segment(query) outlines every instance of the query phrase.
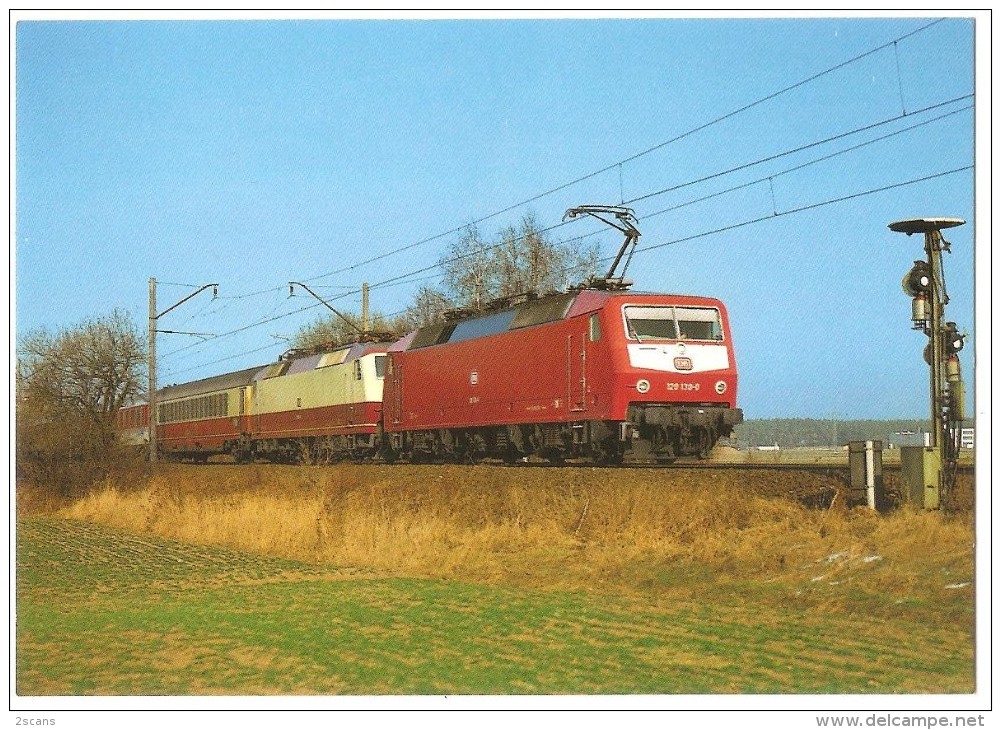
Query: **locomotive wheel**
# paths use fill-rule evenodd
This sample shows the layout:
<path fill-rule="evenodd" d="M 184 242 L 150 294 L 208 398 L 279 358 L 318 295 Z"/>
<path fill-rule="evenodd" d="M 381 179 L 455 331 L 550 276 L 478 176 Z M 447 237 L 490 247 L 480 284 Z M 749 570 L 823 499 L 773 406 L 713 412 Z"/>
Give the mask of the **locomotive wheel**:
<path fill-rule="evenodd" d="M 555 448 L 549 448 L 543 453 L 543 457 L 551 464 L 555 466 L 561 466 L 565 464 L 565 456 L 561 451 Z"/>
<path fill-rule="evenodd" d="M 624 457 L 616 445 L 607 446 L 597 445 L 594 448 L 594 455 L 593 459 L 595 464 L 601 466 L 611 466 L 621 464 Z"/>
<path fill-rule="evenodd" d="M 419 465 L 432 463 L 432 453 L 421 451 L 416 449 L 410 452 L 409 459 L 410 463 Z"/>
<path fill-rule="evenodd" d="M 504 452 L 502 457 L 504 464 L 509 465 L 516 464 L 522 456 L 522 455 L 513 444 L 509 444 L 507 449 Z"/>
<path fill-rule="evenodd" d="M 698 457 L 703 460 L 708 458 L 715 442 L 714 434 L 711 428 L 699 429 L 698 439 L 699 437 Z"/>

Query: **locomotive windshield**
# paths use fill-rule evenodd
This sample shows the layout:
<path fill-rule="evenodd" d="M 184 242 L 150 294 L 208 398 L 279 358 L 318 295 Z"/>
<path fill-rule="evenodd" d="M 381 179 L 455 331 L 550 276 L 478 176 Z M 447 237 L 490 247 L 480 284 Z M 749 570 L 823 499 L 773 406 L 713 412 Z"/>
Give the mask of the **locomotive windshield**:
<path fill-rule="evenodd" d="M 624 310 L 627 336 L 631 339 L 641 341 L 667 339 L 672 340 L 699 340 L 722 341 L 723 337 L 718 309 L 710 308 L 662 306 L 626 306 Z"/>

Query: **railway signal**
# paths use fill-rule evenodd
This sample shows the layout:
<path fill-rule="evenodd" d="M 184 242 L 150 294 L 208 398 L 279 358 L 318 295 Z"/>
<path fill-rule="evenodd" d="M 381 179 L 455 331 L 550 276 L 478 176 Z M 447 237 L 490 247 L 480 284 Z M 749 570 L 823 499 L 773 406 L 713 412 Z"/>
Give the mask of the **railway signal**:
<path fill-rule="evenodd" d="M 919 218 L 899 221 L 889 224 L 890 230 L 907 234 L 923 233 L 926 260 L 916 260 L 903 279 L 902 287 L 906 295 L 912 297 L 912 327 L 927 334 L 929 341 L 924 351 L 924 358 L 930 368 L 931 431 L 929 444 L 920 449 L 920 458 L 914 458 L 913 468 L 903 463 L 904 471 L 916 474 L 912 480 L 919 480 L 923 506 L 927 509 L 938 509 L 954 486 L 964 408 L 965 393 L 958 354 L 965 344 L 966 335 L 959 333 L 955 322 L 945 322 L 945 308 L 949 301 L 942 262 L 942 251 L 950 252 L 950 244 L 942 235 L 942 230 L 963 225 L 966 221 L 956 218 Z M 906 461 L 911 461 L 909 450 Z M 918 491 L 912 487 L 912 494 Z"/>

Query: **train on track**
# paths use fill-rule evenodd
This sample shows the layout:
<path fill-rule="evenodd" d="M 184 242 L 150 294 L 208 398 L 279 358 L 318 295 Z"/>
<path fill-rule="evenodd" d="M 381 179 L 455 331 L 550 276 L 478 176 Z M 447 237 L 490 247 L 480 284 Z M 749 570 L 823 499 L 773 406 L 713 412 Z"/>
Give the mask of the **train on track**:
<path fill-rule="evenodd" d="M 238 461 L 323 462 L 349 458 L 419 461 L 534 458 L 552 461 L 584 459 L 600 463 L 655 463 L 683 457 L 702 457 L 743 418 L 736 404 L 738 378 L 727 313 L 722 301 L 710 298 L 587 288 L 540 298 L 419 329 L 394 342 L 360 342 L 323 351 L 290 351 L 274 363 L 161 389 L 157 398 L 158 450 L 167 458 L 201 461 L 226 453 Z M 148 438 L 148 405 L 140 404 L 121 409 L 118 422 L 124 439 L 137 444 Z"/>
<path fill-rule="evenodd" d="M 424 462 L 481 460 L 616 463 L 666 463 L 682 457 L 702 458 L 743 419 L 737 404 L 738 376 L 726 307 L 716 298 L 631 291 L 613 267 L 609 275 L 563 293 L 508 299 L 482 311 L 457 314 L 391 342 L 358 342 L 334 348 L 286 353 L 275 363 L 164 388 L 157 393 L 157 447 L 165 458 L 199 461 L 226 454 L 243 463 L 256 460 L 321 463 L 343 459 Z M 123 438 L 137 444 L 148 437 L 149 406 L 140 404 L 122 409 L 118 417 Z"/>

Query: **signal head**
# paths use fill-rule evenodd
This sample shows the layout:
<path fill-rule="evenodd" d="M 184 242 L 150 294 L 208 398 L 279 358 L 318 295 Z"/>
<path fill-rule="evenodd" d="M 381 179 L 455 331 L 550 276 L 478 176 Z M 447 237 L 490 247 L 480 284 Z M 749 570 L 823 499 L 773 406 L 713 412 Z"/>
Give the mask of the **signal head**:
<path fill-rule="evenodd" d="M 959 333 L 955 322 L 947 322 L 942 330 L 943 348 L 947 356 L 959 353 L 964 348 L 966 335 Z"/>
<path fill-rule="evenodd" d="M 902 281 L 902 286 L 904 293 L 914 298 L 920 294 L 925 294 L 930 291 L 932 283 L 932 275 L 931 268 L 928 263 L 922 260 L 917 260 L 911 269 L 905 276 Z"/>

